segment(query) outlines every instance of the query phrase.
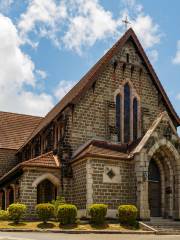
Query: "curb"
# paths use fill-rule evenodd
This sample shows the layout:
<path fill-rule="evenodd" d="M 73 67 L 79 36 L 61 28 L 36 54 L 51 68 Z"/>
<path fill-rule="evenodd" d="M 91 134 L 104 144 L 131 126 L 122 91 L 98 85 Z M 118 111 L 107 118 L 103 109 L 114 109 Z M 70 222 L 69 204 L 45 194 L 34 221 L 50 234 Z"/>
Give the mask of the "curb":
<path fill-rule="evenodd" d="M 176 236 L 180 235 L 180 232 L 174 231 L 168 231 L 170 232 L 166 231 L 158 231 L 154 234 L 159 235 L 178 235 Z"/>
<path fill-rule="evenodd" d="M 74 234 L 138 234 L 155 234 L 155 232 L 153 231 L 129 231 L 131 230 L 127 231 L 109 230 L 61 230 L 41 229 L 33 229 L 35 230 L 27 229 L 0 229 L 0 232 L 33 232 L 50 233 L 57 233 Z"/>
<path fill-rule="evenodd" d="M 154 231 L 152 232 L 156 233 L 159 231 L 154 228 L 148 225 L 143 222 L 140 221 L 139 224 L 140 228 L 145 231 Z"/>

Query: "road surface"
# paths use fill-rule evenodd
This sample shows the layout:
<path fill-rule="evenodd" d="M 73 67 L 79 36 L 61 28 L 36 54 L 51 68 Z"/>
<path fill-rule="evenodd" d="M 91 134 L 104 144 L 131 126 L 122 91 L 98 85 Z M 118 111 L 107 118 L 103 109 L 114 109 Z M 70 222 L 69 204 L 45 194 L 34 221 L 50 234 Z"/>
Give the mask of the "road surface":
<path fill-rule="evenodd" d="M 0 240 L 180 240 L 180 235 L 168 235 L 170 236 L 164 235 L 138 235 L 118 234 L 72 234 L 52 233 L 10 233 L 0 232 Z"/>

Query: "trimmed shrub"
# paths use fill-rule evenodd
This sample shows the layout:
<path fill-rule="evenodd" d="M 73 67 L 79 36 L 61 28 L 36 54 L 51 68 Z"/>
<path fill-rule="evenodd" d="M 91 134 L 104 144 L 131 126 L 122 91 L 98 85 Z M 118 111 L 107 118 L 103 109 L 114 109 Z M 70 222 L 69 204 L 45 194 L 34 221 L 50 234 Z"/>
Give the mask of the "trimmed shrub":
<path fill-rule="evenodd" d="M 57 217 L 60 223 L 61 224 L 65 225 L 70 224 L 74 224 L 76 222 L 77 212 L 77 207 L 75 205 L 69 204 L 62 204 L 64 205 L 59 205 L 58 210 Z"/>
<path fill-rule="evenodd" d="M 120 205 L 118 209 L 118 214 L 120 223 L 130 225 L 135 225 L 138 212 L 138 208 L 137 210 L 136 206 L 132 205 Z"/>
<path fill-rule="evenodd" d="M 55 209 L 55 215 L 54 213 L 56 220 L 57 218 L 58 212 L 58 208 L 60 205 L 64 205 L 66 202 L 64 197 L 57 196 L 56 200 L 53 200 L 52 203 L 54 205 Z"/>
<path fill-rule="evenodd" d="M 8 209 L 10 219 L 14 221 L 13 222 L 17 224 L 21 220 L 23 216 L 26 212 L 27 208 L 25 204 L 15 203 L 14 203 L 10 205 Z"/>
<path fill-rule="evenodd" d="M 55 208 L 53 204 L 49 203 L 44 203 L 36 205 L 36 212 L 41 220 L 44 222 L 42 223 L 47 223 L 48 220 L 54 216 L 54 212 Z"/>
<path fill-rule="evenodd" d="M 88 210 L 89 214 L 91 217 L 91 222 L 97 224 L 103 224 L 105 222 L 105 218 L 107 213 L 107 210 L 108 206 L 104 204 L 92 204 L 89 208 Z"/>
<path fill-rule="evenodd" d="M 0 210 L 0 220 L 8 220 L 9 219 L 9 215 L 8 211 L 2 210 Z"/>

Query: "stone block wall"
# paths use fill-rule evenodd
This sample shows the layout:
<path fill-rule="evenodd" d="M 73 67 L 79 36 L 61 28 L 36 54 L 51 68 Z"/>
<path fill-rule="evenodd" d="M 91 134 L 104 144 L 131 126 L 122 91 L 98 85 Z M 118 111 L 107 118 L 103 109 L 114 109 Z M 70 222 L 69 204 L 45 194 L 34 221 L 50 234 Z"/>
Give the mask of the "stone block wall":
<path fill-rule="evenodd" d="M 66 179 L 65 182 L 66 186 L 65 187 L 65 193 L 64 191 L 66 201 L 69 203 L 75 204 L 76 205 L 78 209 L 85 209 L 86 207 L 86 160 L 81 160 L 72 164 L 73 174 L 73 178 L 71 179 Z"/>
<path fill-rule="evenodd" d="M 107 204 L 109 209 L 117 209 L 120 204 L 136 204 L 136 187 L 134 167 L 134 163 L 128 160 L 115 160 L 91 159 L 92 177 L 92 199 L 93 203 L 102 203 Z M 107 173 L 112 170 L 111 174 Z"/>
<path fill-rule="evenodd" d="M 6 149 L 0 149 L 0 177 L 6 173 L 11 169 L 18 163 L 16 157 L 15 158 L 16 150 Z"/>
<path fill-rule="evenodd" d="M 37 203 L 37 189 L 34 185 L 33 187 L 33 183 L 36 179 L 44 174 L 49 173 L 58 178 L 60 178 L 60 175 L 59 170 L 47 169 L 30 169 L 31 168 L 24 170 L 24 172 L 20 179 L 20 196 L 19 198 L 21 203 L 23 203 L 27 205 L 27 209 L 28 209 L 27 213 L 27 217 L 31 217 L 35 216 L 35 207 Z M 60 190 L 60 185 L 57 189 L 57 194 L 59 194 Z"/>
<path fill-rule="evenodd" d="M 139 96 L 141 108 L 141 131 L 143 135 L 146 132 L 161 111 L 167 110 L 153 81 L 153 80 L 140 57 L 132 42 L 128 41 L 121 51 L 115 56 L 118 61 L 118 64 L 115 70 L 111 62 L 109 62 L 103 71 L 97 77 L 96 83 L 94 88 L 90 88 L 81 98 L 75 106 L 73 111 L 69 111 L 68 130 L 66 141 L 72 146 L 73 151 L 88 140 L 93 138 L 113 141 L 117 138 L 112 138 L 108 130 L 109 125 L 113 125 L 112 121 L 114 121 L 114 127 L 115 125 L 115 117 L 112 116 L 112 111 L 108 109 L 108 102 L 115 102 L 115 93 L 126 80 L 130 81 L 133 87 Z M 127 51 L 129 54 L 129 63 L 126 63 L 125 69 L 123 69 L 122 61 L 126 61 L 126 57 Z"/>
<path fill-rule="evenodd" d="M 133 161 L 127 160 L 94 159 L 90 158 L 86 158 L 73 163 L 72 167 L 73 171 L 73 179 L 69 180 L 66 180 L 66 184 L 65 197 L 67 202 L 75 204 L 81 212 L 80 216 L 86 216 L 86 209 L 93 203 L 102 203 L 107 204 L 110 210 L 116 210 L 120 204 L 136 204 L 136 187 L 134 165 Z M 109 177 L 106 170 L 113 170 L 113 176 Z"/>

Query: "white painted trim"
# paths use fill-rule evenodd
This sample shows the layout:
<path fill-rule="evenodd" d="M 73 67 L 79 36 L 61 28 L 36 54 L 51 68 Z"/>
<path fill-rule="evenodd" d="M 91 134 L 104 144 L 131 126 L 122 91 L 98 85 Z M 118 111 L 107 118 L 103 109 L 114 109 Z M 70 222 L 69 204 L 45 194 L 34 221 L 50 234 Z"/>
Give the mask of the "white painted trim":
<path fill-rule="evenodd" d="M 178 162 L 180 161 L 180 156 L 178 152 L 171 142 L 164 138 L 160 140 L 155 143 L 151 148 L 148 153 L 148 156 L 151 157 L 152 157 L 157 150 L 162 146 L 166 146 L 173 155 Z"/>
<path fill-rule="evenodd" d="M 147 142 L 152 135 L 154 134 L 155 130 L 160 123 L 163 119 L 167 119 L 169 122 L 174 132 L 175 136 L 177 136 L 177 138 L 179 138 L 177 133 L 171 120 L 167 112 L 165 111 L 161 113 L 154 121 L 151 126 L 142 139 L 138 145 L 134 150 L 132 153 L 133 154 L 139 153 L 144 147 Z M 164 143 L 165 144 L 160 143 L 163 145 L 167 144 L 165 142 L 165 138 L 164 140 L 163 139 Z M 170 145 L 172 145 L 171 143 Z"/>
<path fill-rule="evenodd" d="M 93 170 L 92 168 L 90 159 L 88 159 L 86 163 L 86 208 L 88 208 L 93 202 L 93 178 L 92 176 Z"/>

